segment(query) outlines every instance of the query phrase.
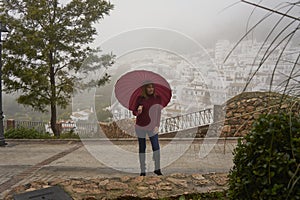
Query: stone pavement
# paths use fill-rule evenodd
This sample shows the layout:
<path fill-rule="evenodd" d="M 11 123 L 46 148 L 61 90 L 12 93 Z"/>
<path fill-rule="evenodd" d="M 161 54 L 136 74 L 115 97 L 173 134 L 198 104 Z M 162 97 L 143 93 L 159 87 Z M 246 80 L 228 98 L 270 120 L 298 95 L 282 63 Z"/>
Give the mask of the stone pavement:
<path fill-rule="evenodd" d="M 107 141 L 89 141 L 81 142 L 69 140 L 63 141 L 34 141 L 30 140 L 22 141 L 12 140 L 7 147 L 0 148 L 0 155 L 1 159 L 0 168 L 0 198 L 1 200 L 8 191 L 17 186 L 24 185 L 38 181 L 46 183 L 59 180 L 62 184 L 69 180 L 95 180 L 102 181 L 109 178 L 122 183 L 123 177 L 128 177 L 133 180 L 138 174 L 139 170 L 138 166 L 137 145 L 136 140 L 128 140 L 114 141 L 113 144 Z M 176 174 L 185 174 L 186 178 L 192 180 L 191 176 L 197 174 L 203 174 L 208 176 L 213 173 L 227 173 L 232 166 L 232 152 L 238 142 L 234 139 L 226 140 L 220 140 L 214 145 L 215 141 L 205 141 L 198 139 L 192 142 L 187 140 L 179 140 L 173 141 L 165 139 L 160 141 L 161 147 L 162 170 L 164 174 L 164 179 L 175 177 L 176 179 Z M 148 161 L 149 176 L 145 179 L 149 179 L 154 175 L 151 173 L 153 162 L 148 155 Z M 163 187 L 171 189 L 170 178 Z M 199 155 L 199 151 L 208 153 L 201 157 Z M 152 151 L 148 142 L 147 150 Z M 208 180 L 212 179 L 211 176 Z"/>

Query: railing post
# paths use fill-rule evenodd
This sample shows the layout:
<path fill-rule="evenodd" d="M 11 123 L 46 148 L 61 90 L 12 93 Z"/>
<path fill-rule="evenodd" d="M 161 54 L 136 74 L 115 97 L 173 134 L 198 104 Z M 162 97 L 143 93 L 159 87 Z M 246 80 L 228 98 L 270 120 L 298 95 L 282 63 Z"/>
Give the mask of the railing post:
<path fill-rule="evenodd" d="M 60 135 L 62 132 L 62 122 L 57 122 L 56 125 L 57 130 Z"/>
<path fill-rule="evenodd" d="M 221 120 L 223 116 L 222 107 L 221 105 L 214 105 L 213 108 L 213 123 L 217 122 Z"/>
<path fill-rule="evenodd" d="M 15 120 L 13 119 L 7 119 L 7 123 L 6 121 L 7 125 L 6 128 L 7 126 L 7 130 L 11 129 L 15 129 Z"/>

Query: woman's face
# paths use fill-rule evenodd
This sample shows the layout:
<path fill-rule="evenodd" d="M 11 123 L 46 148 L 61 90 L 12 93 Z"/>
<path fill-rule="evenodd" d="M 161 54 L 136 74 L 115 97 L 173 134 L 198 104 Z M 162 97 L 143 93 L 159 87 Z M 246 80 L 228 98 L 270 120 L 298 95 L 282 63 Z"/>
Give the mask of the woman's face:
<path fill-rule="evenodd" d="M 147 95 L 153 95 L 154 93 L 154 88 L 153 84 L 150 84 L 146 86 L 146 91 Z"/>

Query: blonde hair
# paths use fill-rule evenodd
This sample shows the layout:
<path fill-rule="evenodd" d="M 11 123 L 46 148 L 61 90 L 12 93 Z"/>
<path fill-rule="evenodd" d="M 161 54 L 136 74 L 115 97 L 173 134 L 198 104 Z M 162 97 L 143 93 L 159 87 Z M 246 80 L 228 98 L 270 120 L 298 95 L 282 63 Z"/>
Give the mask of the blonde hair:
<path fill-rule="evenodd" d="M 142 86 L 142 88 L 141 96 L 145 97 L 143 98 L 148 98 L 147 92 L 147 88 L 150 84 L 151 85 L 154 87 L 154 91 L 153 96 L 155 97 L 156 96 L 154 84 L 152 83 L 148 83 Z"/>

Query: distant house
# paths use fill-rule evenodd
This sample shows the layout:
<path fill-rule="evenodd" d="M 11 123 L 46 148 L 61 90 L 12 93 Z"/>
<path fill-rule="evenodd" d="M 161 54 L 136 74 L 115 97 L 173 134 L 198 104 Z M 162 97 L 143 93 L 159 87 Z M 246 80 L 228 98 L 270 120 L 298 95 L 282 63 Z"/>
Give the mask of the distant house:
<path fill-rule="evenodd" d="M 77 122 L 78 121 L 87 121 L 89 120 L 89 116 L 94 113 L 93 108 L 89 109 L 87 109 L 79 111 L 73 112 L 72 111 L 72 115 L 70 117 L 73 121 Z"/>
<path fill-rule="evenodd" d="M 166 107 L 163 111 L 162 116 L 165 118 L 171 117 L 178 116 L 185 112 L 186 108 L 186 106 L 179 103 L 179 102 L 176 102 L 169 104 L 168 107 Z"/>
<path fill-rule="evenodd" d="M 134 118 L 134 115 L 133 117 L 132 111 L 129 110 L 117 102 L 114 103 L 114 104 L 107 108 L 107 110 L 111 112 L 113 115 L 114 120 L 119 120 L 123 119 Z"/>

